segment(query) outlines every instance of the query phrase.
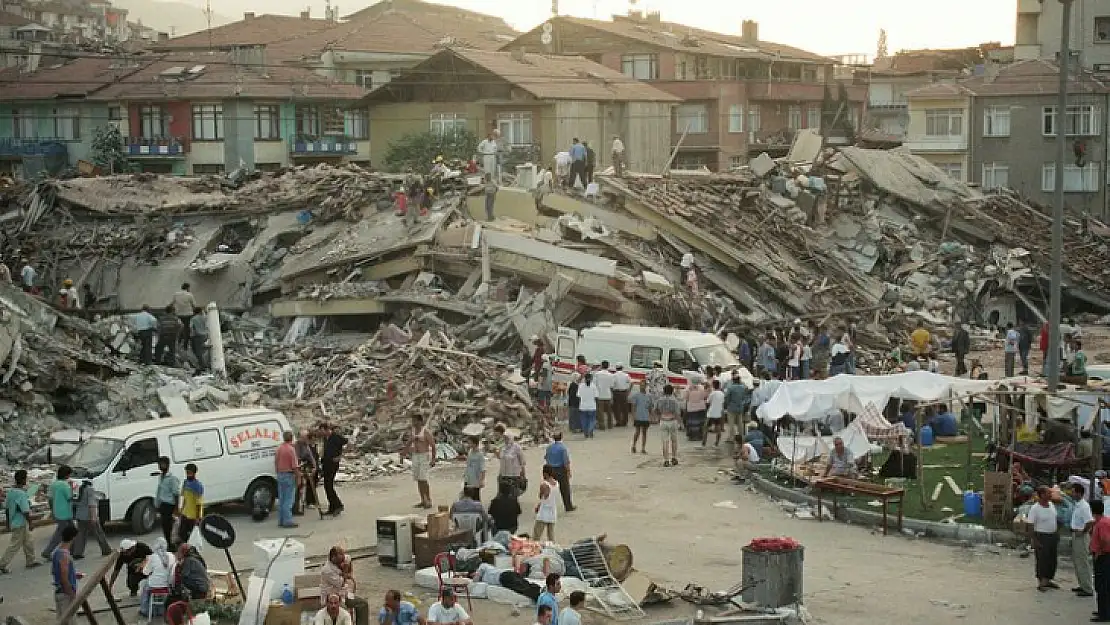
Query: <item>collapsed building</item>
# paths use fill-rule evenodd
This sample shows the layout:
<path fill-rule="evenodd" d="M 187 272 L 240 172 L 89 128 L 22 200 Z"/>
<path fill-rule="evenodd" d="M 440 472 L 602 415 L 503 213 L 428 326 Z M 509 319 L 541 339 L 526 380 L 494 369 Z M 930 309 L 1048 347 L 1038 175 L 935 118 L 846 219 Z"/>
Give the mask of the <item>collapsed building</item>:
<path fill-rule="evenodd" d="M 4 215 L 3 260 L 32 262 L 47 288 L 41 299 L 7 287 L 0 292 L 1 418 L 4 424 L 3 456 L 13 460 L 41 450 L 52 432 L 67 427 L 83 429 L 156 415 L 261 403 L 284 410 L 299 426 L 328 418 L 348 425 L 363 452 L 396 450 L 412 409 L 427 413 L 451 438 L 504 422 L 541 438 L 547 428 L 513 369 L 530 337 L 605 320 L 749 335 L 802 317 L 833 327 L 857 318 L 864 357 L 902 342 L 916 316 L 939 328 L 960 320 L 989 325 L 1044 317 L 1050 245 L 1046 213 L 1011 193 L 982 194 L 904 150 L 823 149 L 803 132 L 785 161 L 757 158 L 748 170 L 723 175 L 600 175 L 596 200 L 558 191 L 538 198 L 531 190 L 503 187 L 496 197 L 497 221 L 476 222 L 483 199 L 465 175 L 452 179 L 426 214 L 397 214 L 394 197 L 405 177 L 325 165 L 234 177 L 176 178 L 143 174 L 45 181 L 22 191 L 20 204 Z M 126 315 L 145 305 L 162 308 L 185 281 L 201 303 L 215 302 L 222 312 L 228 377 L 194 376 L 181 368 L 137 366 Z M 1109 227 L 1094 220 L 1070 218 L 1065 223 L 1066 310 L 1110 310 Z M 66 278 L 91 287 L 94 299 L 82 318 L 54 310 L 50 288 Z M 692 252 L 701 281 L 696 293 L 682 286 L 679 259 Z"/>

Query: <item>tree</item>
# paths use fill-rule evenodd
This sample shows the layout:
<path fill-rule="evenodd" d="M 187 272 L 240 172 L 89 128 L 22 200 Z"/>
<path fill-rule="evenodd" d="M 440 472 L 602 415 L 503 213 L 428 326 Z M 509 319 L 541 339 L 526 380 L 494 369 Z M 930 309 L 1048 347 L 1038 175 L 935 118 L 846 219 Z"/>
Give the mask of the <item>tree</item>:
<path fill-rule="evenodd" d="M 115 124 L 108 124 L 96 128 L 91 147 L 91 156 L 93 163 L 102 169 L 110 173 L 127 172 L 130 168 L 123 147 L 123 138 L 119 129 Z"/>
<path fill-rule="evenodd" d="M 437 156 L 443 156 L 445 160 L 469 160 L 475 153 L 478 141 L 476 135 L 468 130 L 460 130 L 441 134 L 432 132 L 410 133 L 391 143 L 385 157 L 385 170 L 396 172 L 402 172 L 410 168 L 416 171 L 426 171 Z"/>

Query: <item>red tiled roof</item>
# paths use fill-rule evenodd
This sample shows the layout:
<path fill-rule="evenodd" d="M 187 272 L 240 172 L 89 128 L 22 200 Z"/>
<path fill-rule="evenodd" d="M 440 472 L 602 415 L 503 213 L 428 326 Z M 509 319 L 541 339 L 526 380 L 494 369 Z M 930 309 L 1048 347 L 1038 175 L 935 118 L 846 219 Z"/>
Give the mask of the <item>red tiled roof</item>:
<path fill-rule="evenodd" d="M 937 99 L 967 97 L 974 94 L 969 90 L 958 84 L 943 82 L 938 82 L 915 89 L 906 94 L 908 98 L 923 99 Z"/>
<path fill-rule="evenodd" d="M 454 57 L 495 75 L 541 100 L 634 101 L 681 102 L 680 98 L 580 56 L 562 56 L 531 54 L 523 55 L 523 62 L 512 52 L 496 52 L 454 48 L 441 52 L 389 83 L 394 85 L 408 81 L 425 82 L 429 80 L 427 70 L 441 62 L 444 57 Z M 390 92 L 387 85 L 367 95 L 367 100 L 372 101 L 388 96 Z"/>
<path fill-rule="evenodd" d="M 1012 96 L 1049 95 L 1058 93 L 1059 69 L 1054 62 L 1043 60 L 1028 60 L 1005 65 L 977 76 L 962 80 L 955 84 L 941 83 L 932 84 L 910 92 L 907 97 L 916 98 L 936 98 L 966 96 Z M 1110 86 L 1085 71 L 1078 79 L 1073 75 L 1069 81 L 1068 92 L 1073 94 L 1086 93 L 1110 93 Z"/>
<path fill-rule="evenodd" d="M 260 99 L 321 99 L 356 100 L 366 92 L 357 85 L 338 83 L 307 69 L 292 66 L 270 65 L 259 68 L 242 67 L 231 63 L 228 54 L 217 52 L 198 52 L 194 53 L 170 53 L 160 56 L 132 75 L 112 83 L 91 97 L 96 100 L 148 100 L 181 99 L 193 100 L 229 98 L 234 97 Z"/>
<path fill-rule="evenodd" d="M 27 74 L 0 74 L 0 100 L 9 101 L 46 100 L 61 98 L 80 98 L 87 97 L 109 84 L 137 71 L 145 62 L 129 66 L 117 59 L 102 57 L 85 57 L 57 66 L 42 68 L 35 72 Z"/>
<path fill-rule="evenodd" d="M 259 45 L 272 44 L 334 27 L 336 22 L 323 19 L 314 19 L 291 16 L 265 14 L 174 38 L 156 45 L 159 50 L 169 50 L 223 48 L 234 45 Z"/>
<path fill-rule="evenodd" d="M 300 59 L 316 56 L 326 49 L 354 51 L 403 53 L 431 55 L 448 46 L 495 50 L 516 36 L 516 32 L 506 27 L 502 29 L 490 28 L 482 21 L 459 20 L 447 21 L 435 17 L 396 12 L 387 12 L 376 18 L 368 18 L 337 25 L 325 30 L 298 35 L 267 47 L 267 55 L 273 59 Z"/>

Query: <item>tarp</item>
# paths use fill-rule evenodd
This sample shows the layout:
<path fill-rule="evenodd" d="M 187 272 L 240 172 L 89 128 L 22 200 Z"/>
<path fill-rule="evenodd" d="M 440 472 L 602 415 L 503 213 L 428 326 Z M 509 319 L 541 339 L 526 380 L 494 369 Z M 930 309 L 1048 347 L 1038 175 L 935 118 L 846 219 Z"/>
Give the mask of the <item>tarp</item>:
<path fill-rule="evenodd" d="M 854 458 L 858 459 L 866 456 L 871 452 L 873 446 L 863 429 L 862 423 L 858 419 L 847 427 L 829 436 L 818 437 L 812 436 L 793 436 L 782 433 L 777 440 L 778 451 L 789 461 L 792 457 L 794 463 L 799 464 L 804 463 L 827 454 L 832 447 L 835 437 L 841 437 Z"/>
<path fill-rule="evenodd" d="M 764 422 L 770 423 L 788 414 L 798 421 L 819 420 L 832 413 L 843 409 L 860 415 L 869 402 L 878 407 L 885 407 L 890 398 L 920 401 L 936 401 L 977 391 L 985 391 L 995 387 L 999 381 L 958 378 L 919 371 L 880 376 L 840 375 L 824 380 L 802 380 L 782 383 L 771 398 L 758 407 L 757 414 Z"/>

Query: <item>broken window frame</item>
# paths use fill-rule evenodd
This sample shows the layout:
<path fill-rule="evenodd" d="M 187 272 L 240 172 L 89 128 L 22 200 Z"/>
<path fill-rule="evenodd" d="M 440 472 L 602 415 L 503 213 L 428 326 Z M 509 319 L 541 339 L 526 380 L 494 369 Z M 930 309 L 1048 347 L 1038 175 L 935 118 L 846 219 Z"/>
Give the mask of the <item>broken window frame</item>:
<path fill-rule="evenodd" d="M 1072 104 L 1068 106 L 1067 121 L 1068 127 L 1067 136 L 1098 136 L 1100 131 L 1100 115 L 1099 106 L 1092 104 Z M 1057 111 L 1055 105 L 1042 107 L 1042 136 L 1056 136 Z"/>
<path fill-rule="evenodd" d="M 728 133 L 740 133 L 744 132 L 744 107 L 740 104 L 733 104 L 729 106 L 728 119 Z"/>
<path fill-rule="evenodd" d="M 168 137 L 168 117 L 166 109 L 159 105 L 145 105 L 139 107 L 140 137 L 146 139 L 162 139 Z"/>
<path fill-rule="evenodd" d="M 623 75 L 639 80 L 655 80 L 659 79 L 659 58 L 658 54 L 652 53 L 633 53 L 621 55 L 621 70 Z"/>
<path fill-rule="evenodd" d="M 709 131 L 709 122 L 708 105 L 703 103 L 687 103 L 676 106 L 674 115 L 675 117 L 676 133 L 680 134 L 684 132 L 688 134 L 707 134 Z"/>
<path fill-rule="evenodd" d="M 430 113 L 430 132 L 438 136 L 452 136 L 468 129 L 466 115 L 459 113 Z"/>
<path fill-rule="evenodd" d="M 1072 164 L 1066 165 L 1064 171 L 1064 193 L 1095 193 L 1099 191 L 1100 163 L 1091 162 L 1081 168 Z M 1042 163 L 1042 181 L 1041 188 L 1042 192 L 1050 193 L 1055 191 L 1055 183 L 1056 177 L 1055 162 Z"/>
<path fill-rule="evenodd" d="M 925 137 L 961 137 L 963 133 L 963 126 L 964 110 L 957 108 L 933 108 L 925 110 Z"/>
<path fill-rule="evenodd" d="M 273 141 L 281 139 L 281 107 L 277 104 L 256 104 L 254 107 L 255 126 L 254 131 L 254 139 L 260 141 Z"/>
<path fill-rule="evenodd" d="M 497 112 L 496 125 L 503 139 L 509 146 L 531 146 L 533 142 L 533 128 L 532 113 L 528 111 Z"/>
<path fill-rule="evenodd" d="M 222 141 L 224 137 L 223 110 L 222 104 L 216 103 L 196 104 L 191 105 L 192 119 L 192 137 L 194 141 Z"/>
<path fill-rule="evenodd" d="M 982 172 L 981 185 L 984 190 L 1000 189 L 1009 187 L 1008 180 L 1009 168 L 1008 164 L 995 162 L 982 164 Z"/>
<path fill-rule="evenodd" d="M 983 137 L 1008 137 L 1011 133 L 1011 107 L 1007 105 L 995 105 L 984 108 Z"/>
<path fill-rule="evenodd" d="M 799 105 L 788 105 L 787 124 L 787 128 L 791 130 L 798 130 L 802 128 L 802 107 Z"/>

